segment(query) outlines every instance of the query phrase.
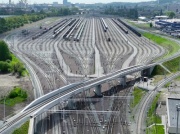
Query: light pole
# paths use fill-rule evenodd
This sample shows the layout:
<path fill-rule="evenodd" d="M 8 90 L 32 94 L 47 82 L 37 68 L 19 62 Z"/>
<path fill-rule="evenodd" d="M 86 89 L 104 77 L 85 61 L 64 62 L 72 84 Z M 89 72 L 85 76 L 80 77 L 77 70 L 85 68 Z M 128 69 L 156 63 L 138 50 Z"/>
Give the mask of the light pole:
<path fill-rule="evenodd" d="M 176 130 L 176 134 L 178 134 L 178 121 L 180 108 L 180 104 L 176 104 L 177 116 L 177 123 Z"/>
<path fill-rule="evenodd" d="M 6 101 L 6 96 L 4 96 L 4 124 L 6 121 L 5 117 L 6 119 L 6 103 L 5 105 Z"/>
<path fill-rule="evenodd" d="M 5 106 L 5 95 L 4 97 L 4 124 L 6 122 L 5 119 L 5 111 L 6 113 Z"/>

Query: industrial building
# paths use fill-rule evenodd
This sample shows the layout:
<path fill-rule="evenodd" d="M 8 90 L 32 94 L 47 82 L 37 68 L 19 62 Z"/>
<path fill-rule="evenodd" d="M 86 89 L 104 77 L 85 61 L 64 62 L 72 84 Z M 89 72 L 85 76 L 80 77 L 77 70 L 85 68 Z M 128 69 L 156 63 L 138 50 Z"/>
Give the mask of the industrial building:
<path fill-rule="evenodd" d="M 174 134 L 178 133 L 179 134 L 180 132 L 180 119 L 179 114 L 180 108 L 180 99 L 178 98 L 167 98 L 167 111 L 168 121 L 167 125 L 168 133 L 170 134 Z M 177 128 L 177 124 L 178 122 L 178 126 Z M 177 106 L 178 104 L 179 106 Z"/>

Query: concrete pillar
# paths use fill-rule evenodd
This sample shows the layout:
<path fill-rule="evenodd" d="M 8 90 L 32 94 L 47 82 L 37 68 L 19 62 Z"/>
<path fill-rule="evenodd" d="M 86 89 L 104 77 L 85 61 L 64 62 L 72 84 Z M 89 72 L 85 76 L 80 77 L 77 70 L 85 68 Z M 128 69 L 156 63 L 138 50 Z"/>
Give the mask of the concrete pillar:
<path fill-rule="evenodd" d="M 76 109 L 75 103 L 73 99 L 74 98 L 70 98 L 68 101 L 68 108 L 71 109 Z"/>
<path fill-rule="evenodd" d="M 101 96 L 102 95 L 101 92 L 101 85 L 99 85 L 95 87 L 95 91 L 96 95 Z"/>
<path fill-rule="evenodd" d="M 124 86 L 122 87 L 126 86 L 126 78 L 127 80 L 126 76 L 124 76 L 120 78 L 120 84 Z"/>

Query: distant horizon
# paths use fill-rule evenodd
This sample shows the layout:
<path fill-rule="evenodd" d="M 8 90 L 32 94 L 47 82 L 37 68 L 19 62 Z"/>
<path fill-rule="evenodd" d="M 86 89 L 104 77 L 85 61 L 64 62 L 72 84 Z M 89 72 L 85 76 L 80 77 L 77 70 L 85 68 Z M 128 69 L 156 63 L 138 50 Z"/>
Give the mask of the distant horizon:
<path fill-rule="evenodd" d="M 133 3 L 142 2 L 153 1 L 157 1 L 155 0 L 91 0 L 91 2 L 86 2 L 83 0 L 68 0 L 68 2 L 70 2 L 74 4 L 77 3 L 91 4 L 100 3 L 105 3 L 120 2 L 126 2 Z M 40 4 L 46 3 L 51 4 L 54 2 L 58 2 L 60 4 L 64 3 L 63 2 L 63 0 L 38 0 L 38 3 L 37 0 L 27 0 L 29 4 L 37 4 L 35 3 Z M 0 0 L 0 3 L 8 3 L 9 0 Z M 12 2 L 16 3 L 20 0 L 11 0 Z"/>

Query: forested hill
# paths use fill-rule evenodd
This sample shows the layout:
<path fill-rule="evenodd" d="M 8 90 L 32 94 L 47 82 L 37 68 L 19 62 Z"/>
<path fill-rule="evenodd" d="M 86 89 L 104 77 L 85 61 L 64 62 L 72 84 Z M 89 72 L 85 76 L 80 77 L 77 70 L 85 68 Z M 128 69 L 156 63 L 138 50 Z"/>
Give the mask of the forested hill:
<path fill-rule="evenodd" d="M 159 0 L 159 4 L 164 4 L 169 3 L 180 2 L 179 0 Z"/>

